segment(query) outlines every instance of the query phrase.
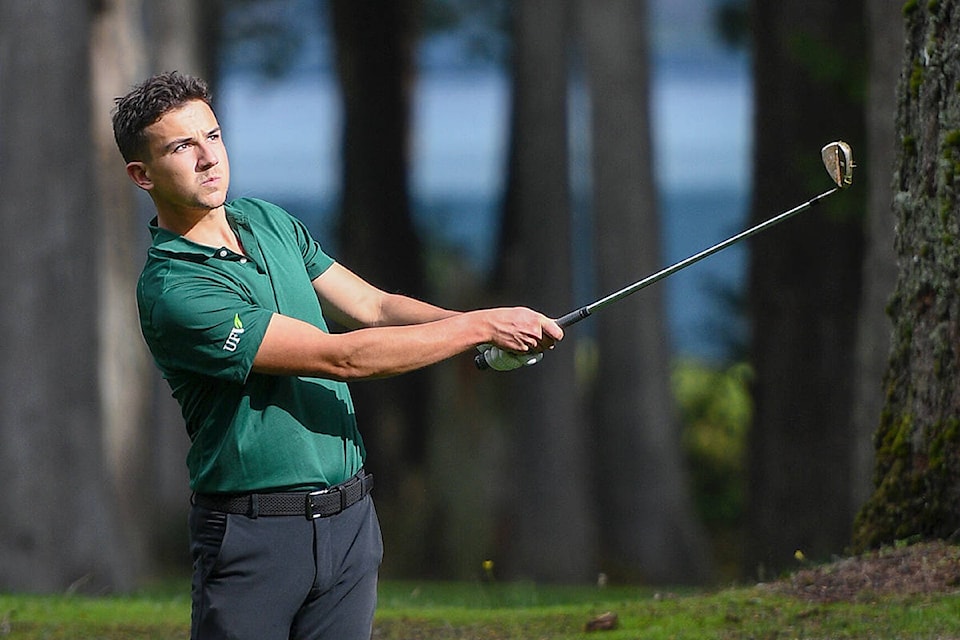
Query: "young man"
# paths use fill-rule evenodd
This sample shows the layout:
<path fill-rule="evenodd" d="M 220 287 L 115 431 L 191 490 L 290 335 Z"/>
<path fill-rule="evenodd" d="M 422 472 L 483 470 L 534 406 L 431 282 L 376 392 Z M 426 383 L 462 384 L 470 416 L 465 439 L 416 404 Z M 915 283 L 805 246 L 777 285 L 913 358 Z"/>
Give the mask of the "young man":
<path fill-rule="evenodd" d="M 401 374 L 480 347 L 492 368 L 506 370 L 533 363 L 563 335 L 560 327 L 546 316 L 525 308 L 501 308 L 459 313 L 375 288 L 327 256 L 299 221 L 271 203 L 250 199 L 228 202 L 229 158 L 203 81 L 174 73 L 154 76 L 117 101 L 113 119 L 114 133 L 130 179 L 151 196 L 158 215 L 150 226 L 153 241 L 137 290 L 143 336 L 181 408 L 192 443 L 187 460 L 194 497 L 189 520 L 194 564 L 192 638 L 333 639 L 369 638 L 376 599 L 376 579 L 382 552 L 379 526 L 369 492 L 373 479 L 362 470 L 365 454 L 346 381 Z M 351 331 L 330 335 L 325 318 L 331 318 Z"/>

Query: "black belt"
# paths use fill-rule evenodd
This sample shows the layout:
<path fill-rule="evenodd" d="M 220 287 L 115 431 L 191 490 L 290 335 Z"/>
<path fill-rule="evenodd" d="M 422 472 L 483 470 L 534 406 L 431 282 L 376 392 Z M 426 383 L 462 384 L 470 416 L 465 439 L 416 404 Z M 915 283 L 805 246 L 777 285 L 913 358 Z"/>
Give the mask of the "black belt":
<path fill-rule="evenodd" d="M 211 510 L 254 517 L 263 516 L 303 516 L 309 519 L 328 517 L 338 514 L 361 500 L 370 493 L 373 486 L 373 476 L 362 470 L 347 481 L 325 489 L 307 492 L 288 492 L 245 494 L 194 494 L 192 504 Z"/>

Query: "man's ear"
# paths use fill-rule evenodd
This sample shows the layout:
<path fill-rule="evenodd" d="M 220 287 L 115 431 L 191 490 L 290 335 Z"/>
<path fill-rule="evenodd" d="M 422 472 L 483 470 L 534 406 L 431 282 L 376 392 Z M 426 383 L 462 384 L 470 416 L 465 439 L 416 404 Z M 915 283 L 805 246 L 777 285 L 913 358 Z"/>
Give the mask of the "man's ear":
<path fill-rule="evenodd" d="M 126 171 L 131 180 L 140 188 L 148 191 L 153 188 L 153 183 L 148 174 L 148 171 L 145 164 L 139 161 L 134 161 L 126 164 Z"/>

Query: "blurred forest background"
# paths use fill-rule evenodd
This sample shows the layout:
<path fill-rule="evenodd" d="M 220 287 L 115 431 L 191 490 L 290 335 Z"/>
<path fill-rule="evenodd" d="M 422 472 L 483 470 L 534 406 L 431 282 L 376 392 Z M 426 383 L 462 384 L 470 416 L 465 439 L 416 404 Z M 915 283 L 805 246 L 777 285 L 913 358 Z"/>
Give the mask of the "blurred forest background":
<path fill-rule="evenodd" d="M 951 2 L 925 8 L 886 0 L 517 0 L 183 0 L 1 1 L 0 10 L 0 245 L 9 274 L 0 285 L 0 487 L 0 588 L 16 590 L 128 590 L 157 574 L 187 572 L 185 434 L 179 413 L 143 346 L 136 319 L 134 285 L 148 241 L 149 202 L 128 183 L 109 127 L 113 99 L 153 72 L 177 69 L 211 82 L 233 169 L 231 195 L 270 198 L 304 220 L 331 255 L 375 283 L 453 308 L 521 303 L 558 316 L 829 189 L 818 149 L 834 139 L 848 140 L 861 167 L 853 186 L 802 217 L 702 263 L 570 329 L 566 340 L 535 367 L 501 375 L 478 372 L 469 354 L 416 374 L 353 385 L 387 546 L 383 576 L 477 579 L 490 559 L 497 578 L 573 582 L 612 580 L 675 585 L 762 578 L 793 566 L 795 550 L 818 560 L 849 550 L 858 511 L 874 493 L 875 434 L 892 392 L 883 386 L 892 329 L 884 308 L 897 282 L 892 184 L 898 83 L 915 62 L 905 52 L 904 20 L 953 19 Z M 894 534 L 877 531 L 866 544 L 889 541 Z M 932 531 L 896 528 L 896 536 Z"/>

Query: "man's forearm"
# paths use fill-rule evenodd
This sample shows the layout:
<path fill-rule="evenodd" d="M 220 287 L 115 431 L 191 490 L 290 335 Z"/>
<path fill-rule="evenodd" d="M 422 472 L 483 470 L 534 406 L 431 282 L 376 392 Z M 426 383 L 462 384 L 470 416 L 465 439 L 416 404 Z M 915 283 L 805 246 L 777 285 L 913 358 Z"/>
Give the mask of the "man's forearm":
<path fill-rule="evenodd" d="M 484 341 L 492 333 L 488 323 L 471 319 L 461 313 L 435 321 L 362 328 L 340 334 L 327 334 L 304 322 L 274 314 L 254 361 L 254 371 L 280 375 L 305 375 L 347 380 L 386 377 L 421 368 L 456 355 Z"/>
<path fill-rule="evenodd" d="M 271 320 L 254 361 L 254 370 L 263 373 L 286 375 L 308 375 L 350 380 L 390 376 L 424 367 L 456 355 L 481 344 L 489 343 L 508 351 L 521 353 L 541 351 L 562 338 L 562 329 L 543 315 L 524 308 L 479 310 L 466 313 L 449 312 L 435 307 L 400 302 L 399 308 L 393 308 L 394 320 L 404 320 L 407 324 L 370 327 L 341 334 L 330 335 L 305 322 L 276 314 Z M 445 317 L 427 321 L 435 313 Z"/>
<path fill-rule="evenodd" d="M 386 294 L 382 300 L 379 321 L 372 326 L 394 326 L 422 324 L 452 317 L 462 312 L 449 310 L 412 298 L 398 294 Z"/>

